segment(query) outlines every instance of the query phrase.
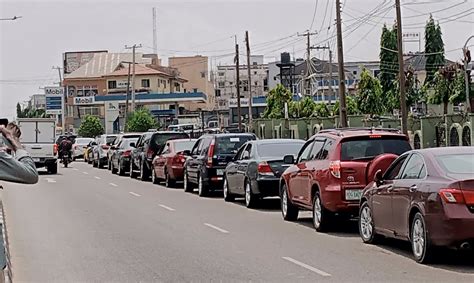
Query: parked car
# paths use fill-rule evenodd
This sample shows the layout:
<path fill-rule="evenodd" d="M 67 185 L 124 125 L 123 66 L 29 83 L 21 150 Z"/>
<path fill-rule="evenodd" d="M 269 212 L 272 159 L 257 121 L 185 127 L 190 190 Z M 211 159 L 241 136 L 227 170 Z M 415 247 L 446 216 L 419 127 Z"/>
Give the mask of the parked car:
<path fill-rule="evenodd" d="M 93 158 L 92 162 L 94 167 L 102 168 L 103 166 L 107 164 L 107 154 L 110 147 L 114 142 L 117 137 L 117 135 L 116 135 L 105 134 L 100 136 L 97 140 L 97 144 L 98 145 L 93 148 Z"/>
<path fill-rule="evenodd" d="M 255 140 L 249 141 L 241 147 L 232 161 L 227 166 L 224 173 L 224 183 L 223 188 L 225 201 L 233 201 L 236 195 L 245 196 L 245 203 L 247 207 L 254 207 L 259 199 L 270 196 L 279 196 L 279 181 L 281 175 L 290 165 L 284 163 L 283 158 L 284 154 L 291 154 L 296 156 L 301 148 L 306 143 L 302 140 L 292 139 L 270 139 L 268 140 Z"/>
<path fill-rule="evenodd" d="M 180 132 L 164 131 L 154 131 L 152 132 L 147 132 L 142 135 L 137 142 L 136 147 L 132 150 L 130 166 L 130 177 L 133 178 L 137 177 L 139 174 L 140 179 L 144 181 L 148 180 L 150 178 L 152 170 L 152 162 L 157 153 L 158 153 L 168 140 L 178 139 L 189 138 L 188 134 Z"/>
<path fill-rule="evenodd" d="M 246 142 L 250 140 L 255 140 L 256 136 L 252 134 L 221 134 L 203 135 L 197 140 L 191 152 L 185 152 L 190 157 L 185 161 L 184 182 L 184 191 L 191 192 L 195 186 L 197 186 L 199 196 L 205 196 L 210 190 L 222 190 L 224 171 L 227 165 L 235 155 L 240 147 Z"/>
<path fill-rule="evenodd" d="M 141 135 L 141 133 L 127 133 L 123 134 L 118 134 L 115 140 L 111 145 L 108 151 L 107 152 L 107 166 L 108 170 L 112 170 L 111 161 L 112 156 L 120 143 L 123 139 L 127 139 L 134 138 L 138 139 Z"/>
<path fill-rule="evenodd" d="M 83 158 L 84 156 L 85 149 L 87 148 L 88 144 L 94 140 L 93 138 L 76 138 L 74 143 L 73 146 L 73 157 L 72 155 L 73 160 L 77 159 L 78 158 Z"/>
<path fill-rule="evenodd" d="M 158 155 L 154 158 L 153 162 L 152 177 L 152 181 L 154 184 L 158 184 L 160 180 L 165 180 L 165 187 L 173 187 L 176 183 L 176 181 L 182 181 L 183 179 L 184 165 L 186 158 L 184 154 L 185 150 L 190 152 L 196 141 L 196 139 L 177 139 L 175 140 L 168 140 Z"/>
<path fill-rule="evenodd" d="M 110 164 L 112 174 L 118 173 L 118 175 L 123 176 L 129 170 L 130 166 L 131 153 L 137 142 L 139 138 L 137 137 L 129 137 L 125 138 L 122 138 L 120 142 L 116 145 L 111 146 L 112 154 Z"/>
<path fill-rule="evenodd" d="M 317 231 L 325 231 L 333 221 L 338 219 L 334 217 L 345 218 L 358 215 L 360 198 L 363 190 L 368 183 L 367 172 L 369 165 L 374 158 L 381 154 L 388 153 L 399 155 L 411 149 L 407 136 L 394 129 L 360 128 L 347 128 L 343 129 L 333 129 L 321 131 L 309 139 L 300 151 L 295 163 L 292 155 L 285 156 L 285 163 L 293 164 L 282 175 L 280 187 L 283 218 L 288 221 L 296 221 L 300 209 L 313 211 L 313 225 Z"/>
<path fill-rule="evenodd" d="M 412 250 L 415 260 L 421 263 L 429 262 L 434 256 L 435 247 L 443 246 L 461 248 L 474 247 L 474 147 L 444 147 L 409 151 L 395 160 L 384 174 L 379 169 L 375 174 L 374 180 L 366 188 L 361 199 L 359 227 L 362 240 L 366 243 L 374 243 L 380 235 L 411 241 Z"/>

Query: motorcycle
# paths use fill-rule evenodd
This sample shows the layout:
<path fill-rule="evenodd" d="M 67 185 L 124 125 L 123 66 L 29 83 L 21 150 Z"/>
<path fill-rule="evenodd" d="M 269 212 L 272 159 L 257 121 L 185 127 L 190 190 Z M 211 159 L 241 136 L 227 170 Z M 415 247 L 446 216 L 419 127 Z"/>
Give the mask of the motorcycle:
<path fill-rule="evenodd" d="M 66 168 L 67 168 L 69 163 L 73 162 L 72 161 L 71 155 L 70 153 L 68 154 L 64 154 L 63 152 L 62 157 L 61 163 L 63 163 L 65 169 Z"/>

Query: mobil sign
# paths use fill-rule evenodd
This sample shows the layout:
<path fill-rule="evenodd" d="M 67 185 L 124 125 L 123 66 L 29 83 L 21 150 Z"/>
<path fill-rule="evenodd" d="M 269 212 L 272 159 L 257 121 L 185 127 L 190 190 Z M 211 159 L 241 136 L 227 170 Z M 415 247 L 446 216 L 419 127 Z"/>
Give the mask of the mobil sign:
<path fill-rule="evenodd" d="M 95 97 L 93 96 L 88 96 L 86 97 L 75 97 L 74 100 L 74 105 L 83 105 L 94 104 L 95 102 Z"/>
<path fill-rule="evenodd" d="M 63 102 L 64 88 L 60 87 L 46 87 L 44 88 L 45 92 L 45 102 L 46 100 L 45 110 L 46 114 L 48 114 L 57 115 L 62 114 Z"/>

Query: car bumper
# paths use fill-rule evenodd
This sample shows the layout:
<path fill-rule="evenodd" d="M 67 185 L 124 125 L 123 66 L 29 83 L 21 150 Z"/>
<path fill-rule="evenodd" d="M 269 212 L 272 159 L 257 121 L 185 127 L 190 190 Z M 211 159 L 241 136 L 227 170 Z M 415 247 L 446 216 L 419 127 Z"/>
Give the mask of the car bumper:
<path fill-rule="evenodd" d="M 360 204 L 360 200 L 345 200 L 344 194 L 344 190 L 341 190 L 340 185 L 334 185 L 326 187 L 322 195 L 321 195 L 324 207 L 331 212 L 358 215 L 359 211 Z M 353 188 L 356 189 L 363 189 L 361 188 Z"/>
<path fill-rule="evenodd" d="M 474 213 L 469 211 L 466 205 L 449 204 L 444 206 L 445 214 L 436 214 L 426 215 L 425 220 L 432 243 L 437 246 L 459 247 L 463 242 L 469 242 L 474 245 L 474 219 Z"/>
<path fill-rule="evenodd" d="M 263 196 L 279 196 L 279 178 L 277 177 L 262 177 L 252 182 L 252 188 L 254 193 Z"/>
<path fill-rule="evenodd" d="M 171 166 L 170 171 L 170 176 L 175 180 L 183 180 L 184 174 L 184 168 L 181 166 Z"/>
<path fill-rule="evenodd" d="M 218 168 L 214 167 L 212 168 L 208 168 L 206 173 L 207 173 L 203 180 L 205 184 L 205 185 L 209 186 L 210 191 L 211 190 L 222 190 L 223 188 L 223 173 L 225 168 Z"/>
<path fill-rule="evenodd" d="M 33 158 L 35 165 L 38 168 L 44 167 L 49 165 L 57 163 L 57 158 Z"/>

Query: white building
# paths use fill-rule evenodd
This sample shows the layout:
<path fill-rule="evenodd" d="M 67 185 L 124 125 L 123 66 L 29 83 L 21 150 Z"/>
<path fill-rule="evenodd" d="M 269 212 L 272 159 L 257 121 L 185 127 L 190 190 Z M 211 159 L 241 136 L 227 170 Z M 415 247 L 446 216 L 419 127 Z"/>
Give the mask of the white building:
<path fill-rule="evenodd" d="M 46 103 L 46 99 L 45 94 L 35 94 L 30 97 L 29 106 L 30 108 L 35 109 L 45 109 Z"/>

